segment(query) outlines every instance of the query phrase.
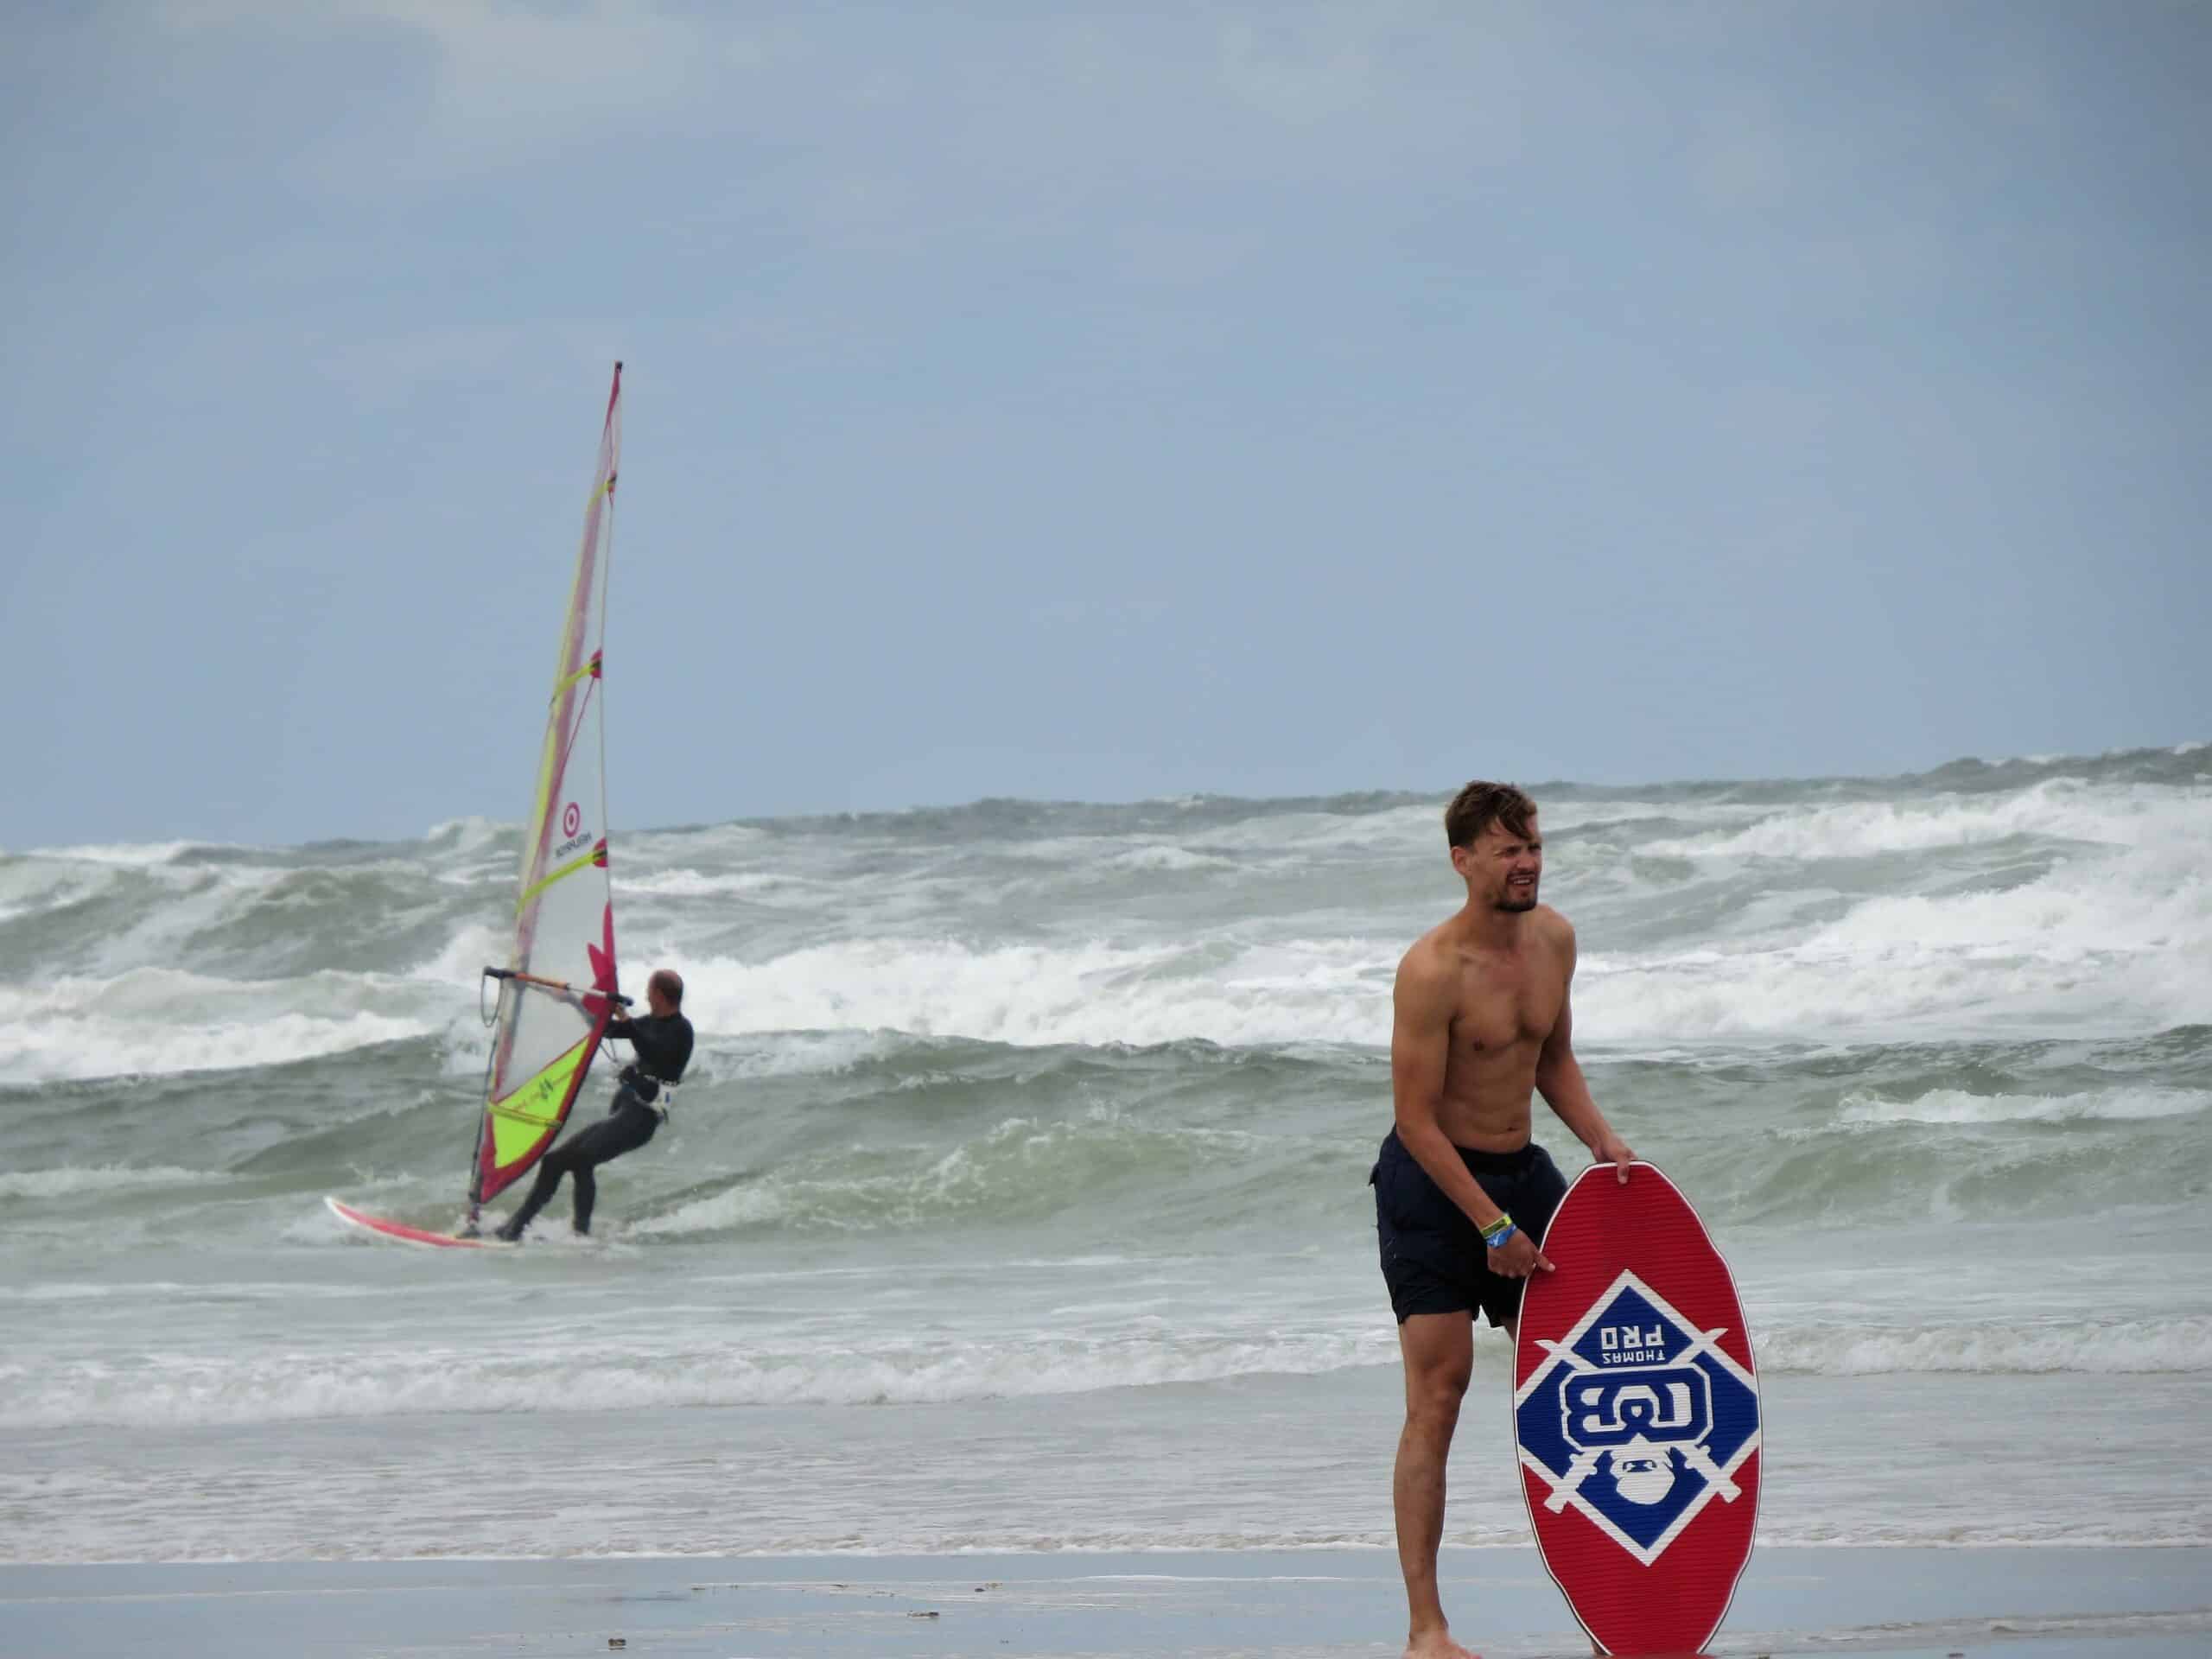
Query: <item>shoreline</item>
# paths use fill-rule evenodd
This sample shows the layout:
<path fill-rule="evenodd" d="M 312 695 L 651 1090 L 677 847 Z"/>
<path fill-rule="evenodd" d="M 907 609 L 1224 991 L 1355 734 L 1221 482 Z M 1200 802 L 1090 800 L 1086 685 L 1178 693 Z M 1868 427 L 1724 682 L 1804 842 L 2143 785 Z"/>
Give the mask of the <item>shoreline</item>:
<path fill-rule="evenodd" d="M 1395 1655 L 1402 1638 L 1403 1602 L 1394 1555 L 1379 1548 L 1263 1551 L 1132 1551 L 933 1555 L 691 1556 L 0 1566 L 0 1618 L 13 1652 L 122 1658 L 220 1649 L 230 1659 L 404 1653 L 417 1659 L 500 1653 L 607 1653 L 747 1659 L 760 1656 L 1023 1654 L 1153 1659 L 1175 1655 L 1294 1655 L 1314 1659 Z M 1809 1546 L 1757 1551 L 1711 1652 L 1719 1656 L 1825 1652 L 1942 1656 L 1998 1649 L 2031 1655 L 2177 1659 L 2212 1648 L 2212 1547 Z M 1457 1635 L 1491 1659 L 1586 1653 L 1588 1649 L 1532 1547 L 1446 1548 L 1440 1566 Z"/>
<path fill-rule="evenodd" d="M 474 1552 L 364 1555 L 113 1557 L 64 1560 L 0 1555 L 0 1573 L 41 1570 L 434 1567 L 438 1565 L 521 1567 L 596 1563 L 661 1563 L 674 1568 L 689 1562 L 725 1562 L 954 1561 L 973 1559 L 1045 1561 L 1070 1559 L 1176 1557 L 1202 1559 L 1342 1554 L 1351 1556 L 1395 1554 L 1395 1543 L 1334 1541 L 1311 1544 L 1271 1542 L 1252 1546 L 1155 1545 L 951 1548 L 924 1552 L 892 1548 L 676 1551 L 576 1551 L 513 1554 Z M 1988 1552 L 2109 1554 L 2199 1550 L 2212 1555 L 2212 1539 L 2122 1541 L 2012 1540 L 1929 1542 L 1923 1541 L 1755 1541 L 1753 1559 L 1775 1552 L 1923 1553 L 1936 1556 Z M 1444 1544 L 1445 1553 L 1475 1556 L 1535 1550 L 1533 1537 Z"/>

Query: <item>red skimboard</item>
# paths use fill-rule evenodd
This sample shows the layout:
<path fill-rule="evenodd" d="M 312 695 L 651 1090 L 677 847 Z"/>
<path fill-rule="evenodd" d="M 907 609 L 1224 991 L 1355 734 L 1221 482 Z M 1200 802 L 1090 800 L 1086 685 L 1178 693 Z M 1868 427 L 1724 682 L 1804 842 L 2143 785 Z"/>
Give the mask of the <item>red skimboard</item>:
<path fill-rule="evenodd" d="M 326 1205 L 342 1221 L 376 1236 L 406 1243 L 433 1248 L 479 1249 L 512 1249 L 507 1241 L 486 1237 L 471 1237 L 435 1232 L 364 1212 L 332 1196 L 326 1196 Z"/>
<path fill-rule="evenodd" d="M 1514 1429 L 1527 1505 L 1545 1566 L 1591 1639 L 1612 1656 L 1697 1654 L 1723 1620 L 1752 1547 L 1763 1440 L 1754 1358 L 1734 1281 L 1688 1202 L 1655 1166 L 1637 1162 L 1624 1185 L 1611 1165 L 1592 1166 L 1575 1179 L 1548 1224 L 1541 1247 L 1555 1268 L 1529 1279 L 1520 1317 L 1515 1362 Z"/>

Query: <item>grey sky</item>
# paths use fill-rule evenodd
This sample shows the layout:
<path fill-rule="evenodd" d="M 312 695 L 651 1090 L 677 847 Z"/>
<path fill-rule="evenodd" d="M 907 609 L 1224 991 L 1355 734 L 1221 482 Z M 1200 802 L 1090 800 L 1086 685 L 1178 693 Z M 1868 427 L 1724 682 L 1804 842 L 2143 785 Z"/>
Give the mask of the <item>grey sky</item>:
<path fill-rule="evenodd" d="M 609 363 L 626 358 L 626 442 L 607 648 L 612 810 L 616 826 L 973 799 L 1447 786 L 1471 774 L 1595 780 L 1897 771 L 1971 753 L 2094 750 L 2212 735 L 2212 8 L 2176 4 L 851 6 L 501 5 L 467 0 L 179 0 L 16 19 L 0 83 L 6 238 L 4 613 L 17 696 L 0 847 L 104 839 L 377 837 L 523 810 Z"/>

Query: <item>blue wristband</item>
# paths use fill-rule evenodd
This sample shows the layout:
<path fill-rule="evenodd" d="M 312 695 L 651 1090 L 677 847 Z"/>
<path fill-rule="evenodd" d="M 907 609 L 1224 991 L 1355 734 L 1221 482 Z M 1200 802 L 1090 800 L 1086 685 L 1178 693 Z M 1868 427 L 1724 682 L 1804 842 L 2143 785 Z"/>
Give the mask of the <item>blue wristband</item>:
<path fill-rule="evenodd" d="M 1494 1250 L 1503 1248 L 1518 1231 L 1517 1226 L 1510 1224 L 1496 1234 L 1486 1237 L 1484 1241 L 1487 1249 Z"/>

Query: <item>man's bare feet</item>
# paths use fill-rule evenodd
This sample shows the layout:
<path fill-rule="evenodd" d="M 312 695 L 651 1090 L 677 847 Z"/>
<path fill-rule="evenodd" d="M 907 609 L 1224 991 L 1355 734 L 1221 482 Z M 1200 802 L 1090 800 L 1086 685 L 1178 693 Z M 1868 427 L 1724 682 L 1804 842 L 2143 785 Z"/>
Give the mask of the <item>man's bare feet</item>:
<path fill-rule="evenodd" d="M 1440 1629 L 1410 1639 L 1403 1659 L 1480 1659 L 1478 1656 L 1452 1640 L 1447 1630 Z"/>

